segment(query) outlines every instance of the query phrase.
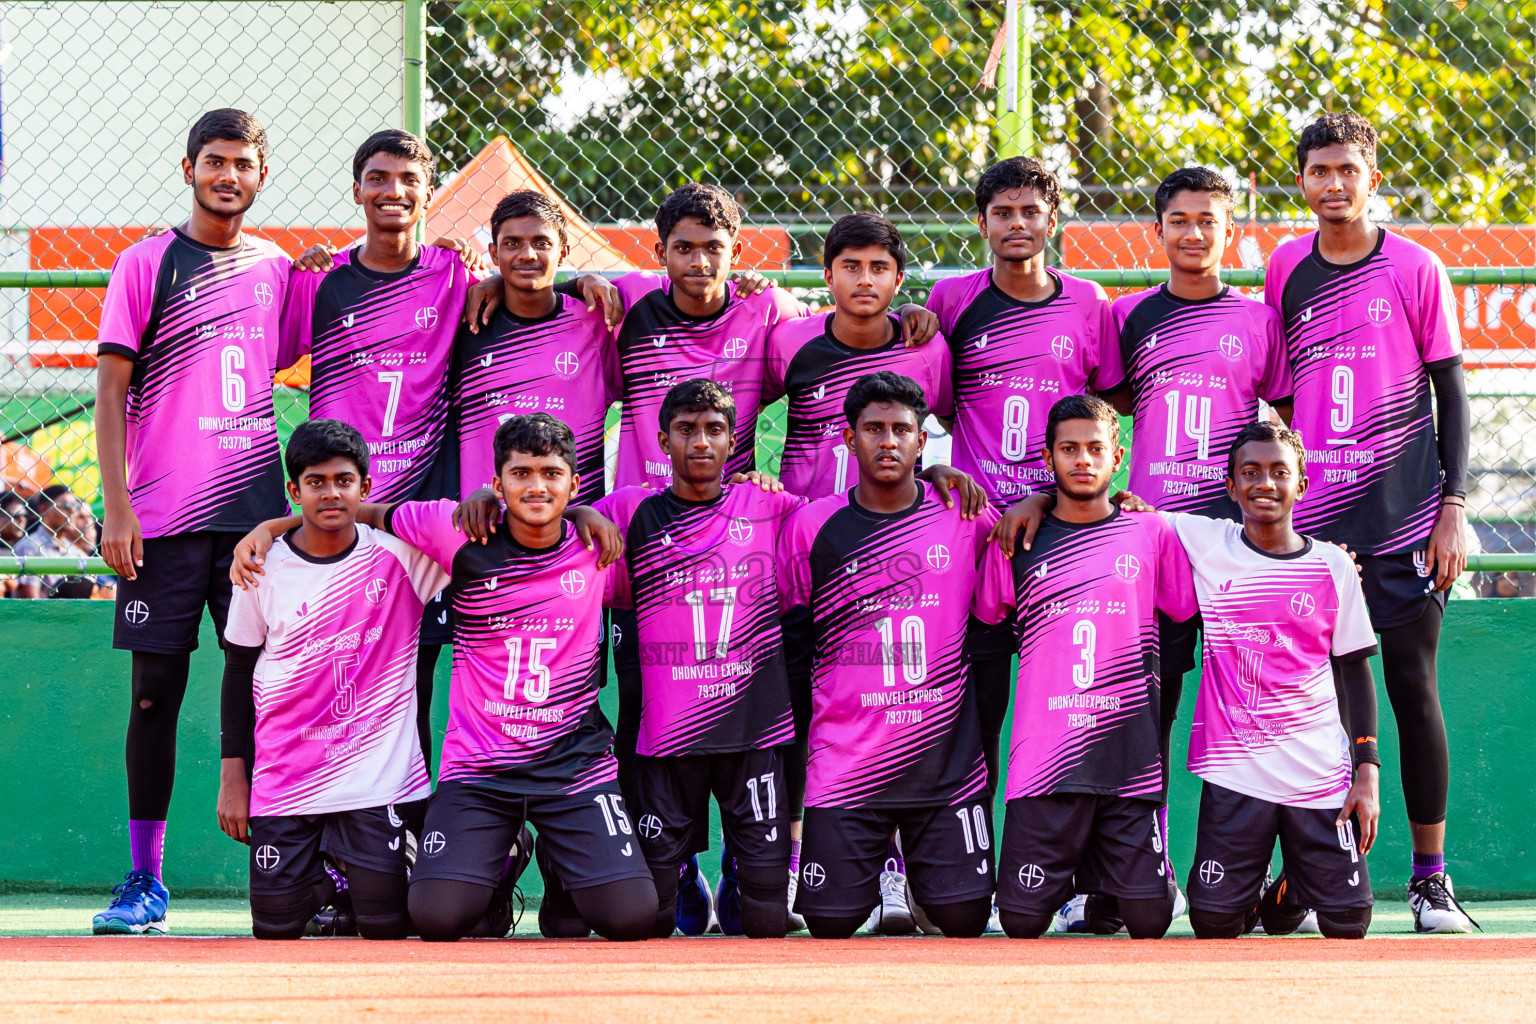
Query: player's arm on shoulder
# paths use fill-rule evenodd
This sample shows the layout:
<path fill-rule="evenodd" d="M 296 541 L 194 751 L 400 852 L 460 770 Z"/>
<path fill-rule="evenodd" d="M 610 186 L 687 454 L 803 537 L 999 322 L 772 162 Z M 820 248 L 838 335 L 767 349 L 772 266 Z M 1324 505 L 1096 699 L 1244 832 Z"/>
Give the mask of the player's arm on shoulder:
<path fill-rule="evenodd" d="M 292 261 L 291 268 L 295 272 L 323 273 L 328 272 L 334 265 L 333 255 L 339 251 L 337 247 L 324 243 L 315 243 L 307 248 L 300 256 Z"/>
<path fill-rule="evenodd" d="M 936 493 L 947 509 L 955 508 L 955 499 L 951 492 L 959 492 L 962 517 L 967 520 L 974 519 L 989 503 L 985 492 L 980 485 L 972 476 L 949 465 L 940 463 L 927 467 L 916 476 L 933 485 Z"/>
<path fill-rule="evenodd" d="M 499 275 L 493 275 L 470 284 L 466 291 L 462 321 L 468 328 L 471 334 L 478 334 L 482 326 L 489 325 L 495 312 L 504 303 L 503 283 Z"/>
<path fill-rule="evenodd" d="M 226 636 L 225 649 L 226 662 L 221 687 L 220 710 L 220 781 L 216 810 L 220 829 L 237 841 L 249 844 L 249 772 L 253 766 L 246 760 L 254 755 L 255 706 L 253 689 L 255 669 L 263 649 L 262 645 L 244 646 Z M 254 604 L 256 595 L 236 594 L 235 600 L 247 599 Z"/>
<path fill-rule="evenodd" d="M 623 532 L 615 522 L 592 506 L 573 506 L 566 507 L 563 517 L 575 526 L 585 550 L 594 551 L 594 542 L 599 548 L 599 569 L 608 568 L 622 557 L 625 545 Z"/>
<path fill-rule="evenodd" d="M 726 482 L 732 484 L 746 484 L 757 487 L 761 490 L 772 493 L 785 490 L 781 480 L 773 474 L 757 470 L 750 471 L 734 473 Z"/>
<path fill-rule="evenodd" d="M 908 347 L 913 347 L 927 343 L 940 334 L 940 324 L 938 316 L 923 305 L 916 303 L 905 303 L 894 311 L 899 316 L 904 344 Z"/>
<path fill-rule="evenodd" d="M 486 544 L 490 535 L 495 533 L 497 524 L 502 520 L 503 510 L 494 490 L 489 486 L 482 486 L 474 491 L 454 508 L 452 518 L 454 528 L 462 532 L 468 541 Z"/>
<path fill-rule="evenodd" d="M 1030 550 L 1035 536 L 1044 518 L 1055 506 L 1055 494 L 1050 492 L 1042 492 L 1024 498 L 1010 506 L 990 532 L 989 540 L 996 542 L 1003 555 L 1010 559 L 1014 556 L 1016 546 L 1025 550 Z"/>
<path fill-rule="evenodd" d="M 257 525 L 238 543 L 234 552 L 229 574 L 232 584 L 240 590 L 259 586 L 258 577 L 265 575 L 264 564 L 266 556 L 276 539 L 286 533 L 299 527 L 302 523 L 302 516 L 291 515 L 271 519 Z"/>
<path fill-rule="evenodd" d="M 472 273 L 481 273 L 493 267 L 487 252 L 472 239 L 441 236 L 430 242 L 431 246 L 458 253 L 460 263 Z"/>

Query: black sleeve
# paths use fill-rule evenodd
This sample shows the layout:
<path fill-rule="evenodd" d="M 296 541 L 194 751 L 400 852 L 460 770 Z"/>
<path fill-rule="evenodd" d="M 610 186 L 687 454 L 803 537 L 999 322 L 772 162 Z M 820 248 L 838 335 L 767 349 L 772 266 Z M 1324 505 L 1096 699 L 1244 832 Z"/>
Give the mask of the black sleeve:
<path fill-rule="evenodd" d="M 226 661 L 221 690 L 220 715 L 220 745 L 222 758 L 243 758 L 247 760 L 247 771 L 251 768 L 250 761 L 254 747 L 254 703 L 253 684 L 256 665 L 263 648 L 225 644 Z"/>
<path fill-rule="evenodd" d="M 579 275 L 575 275 L 567 280 L 556 283 L 553 290 L 557 293 L 571 296 L 581 298 L 578 286 Z"/>
<path fill-rule="evenodd" d="M 1377 702 L 1375 686 L 1367 657 L 1348 659 L 1333 658 L 1333 668 L 1342 721 L 1349 737 L 1354 764 L 1381 764 L 1377 747 Z"/>
<path fill-rule="evenodd" d="M 1470 424 L 1470 409 L 1460 357 L 1429 365 L 1428 370 L 1435 394 L 1436 404 L 1438 453 L 1443 474 L 1442 495 L 1465 497 L 1469 456 Z"/>

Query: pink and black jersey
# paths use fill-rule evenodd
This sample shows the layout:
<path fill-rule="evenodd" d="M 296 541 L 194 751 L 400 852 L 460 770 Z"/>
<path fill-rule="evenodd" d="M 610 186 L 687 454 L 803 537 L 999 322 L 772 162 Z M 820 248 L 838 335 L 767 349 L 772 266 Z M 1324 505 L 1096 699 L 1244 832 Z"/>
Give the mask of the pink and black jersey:
<path fill-rule="evenodd" d="M 1239 430 L 1256 420 L 1260 401 L 1288 401 L 1292 394 L 1289 361 L 1277 313 L 1225 286 L 1216 296 L 1201 300 L 1180 299 L 1161 286 L 1119 299 L 1113 305 L 1122 362 L 1133 398 L 1135 443 L 1130 452 L 1129 490 L 1162 509 L 1238 520 L 1240 511 L 1225 489 L 1226 459 Z"/>
<path fill-rule="evenodd" d="M 1350 266 L 1327 263 L 1316 251 L 1316 231 L 1277 247 L 1266 271 L 1265 302 L 1282 314 L 1295 388 L 1293 427 L 1301 432 L 1307 447 L 1308 492 L 1295 506 L 1295 529 L 1371 554 L 1393 554 L 1422 548 L 1437 518 L 1442 481 L 1427 368 L 1459 363 L 1462 349 L 1452 291 L 1443 263 L 1428 249 L 1380 227 L 1375 251 Z"/>
<path fill-rule="evenodd" d="M 614 568 L 613 605 L 637 612 L 642 697 L 637 752 L 649 756 L 710 754 L 766 748 L 793 742 L 794 732 L 779 618 L 777 579 L 777 541 L 783 521 L 805 501 L 788 493 L 768 493 L 753 485 L 725 485 L 719 498 L 704 502 L 685 501 L 670 489 L 624 488 L 595 505 L 625 532 L 625 554 Z"/>
<path fill-rule="evenodd" d="M 1188 769 L 1218 786 L 1270 802 L 1302 807 L 1337 808 L 1353 779 L 1349 736 L 1341 719 L 1330 656 L 1356 661 L 1376 653 L 1376 641 L 1359 580 L 1351 558 L 1336 546 L 1307 539 L 1304 549 L 1281 556 L 1262 551 L 1247 539 L 1240 524 L 1175 513 L 1169 517 L 1190 559 L 1204 627 L 1204 663 L 1190 737 Z"/>
<path fill-rule="evenodd" d="M 354 810 L 425 798 L 431 789 L 416 730 L 415 669 L 419 627 L 425 603 L 449 583 L 447 574 L 429 557 L 397 538 L 358 524 L 355 545 L 340 555 L 320 559 L 301 552 L 285 537 L 277 539 L 268 555 L 261 587 L 234 590 L 224 639 L 235 645 L 263 648 L 254 673 L 255 749 L 250 802 L 251 816 L 298 816 Z"/>
<path fill-rule="evenodd" d="M 336 253 L 333 268 L 324 274 L 294 270 L 283 315 L 284 365 L 311 354 L 310 418 L 335 418 L 358 428 L 369 446 L 372 501 L 389 502 L 457 496 L 453 465 L 445 452 L 449 404 L 448 373 L 455 335 L 470 278 L 456 251 L 423 245 L 415 261 L 404 270 L 385 274 L 363 266 L 355 249 Z"/>
<path fill-rule="evenodd" d="M 781 608 L 808 607 L 813 639 L 812 702 L 805 802 L 807 806 L 852 808 L 945 806 L 972 798 L 984 789 L 986 778 L 975 699 L 969 685 L 965 638 L 978 564 L 996 516 L 989 511 L 967 522 L 958 508 L 946 509 L 931 485 L 919 480 L 920 493 L 910 508 L 891 514 L 873 513 L 856 503 L 857 490 L 817 501 L 793 514 L 778 542 Z"/>
<path fill-rule="evenodd" d="M 1049 299 L 1031 303 L 1015 300 L 992 284 L 990 269 L 960 277 L 939 280 L 927 301 L 949 342 L 954 368 L 954 417 L 952 465 L 976 478 L 998 510 L 1036 492 L 1054 490 L 1053 476 L 1041 458 L 1049 409 L 1057 400 L 1067 395 L 1113 390 L 1123 382 L 1111 303 L 1101 286 L 1051 269 L 1057 288 Z"/>
<path fill-rule="evenodd" d="M 1008 774 L 1007 799 L 1074 792 L 1157 800 L 1163 795 L 1159 738 L 1159 683 L 1157 611 L 1184 622 L 1197 612 L 1189 562 L 1171 526 L 1157 515 L 1123 513 L 1117 508 L 1109 517 L 1092 523 L 1069 523 L 1048 515 L 1029 550 L 1019 547 L 1010 563 L 995 546 L 988 552 L 976 598 L 976 617 L 995 624 L 1015 610 L 1020 645 Z"/>
<path fill-rule="evenodd" d="M 669 281 L 662 276 L 640 271 L 615 280 L 627 310 L 617 338 L 623 385 L 623 407 L 614 486 L 649 485 L 659 490 L 671 485 L 672 466 L 657 440 L 660 410 L 667 391 L 684 380 L 701 377 L 714 380 L 731 393 L 737 405 L 736 448 L 724 471 L 726 477 L 755 468 L 756 427 L 768 333 L 781 322 L 806 315 L 806 308 L 781 288 L 770 288 L 749 298 L 737 298 L 734 284 L 729 286 L 727 301 L 718 313 L 701 319 L 683 315 L 672 301 Z"/>
<path fill-rule="evenodd" d="M 460 482 L 464 496 L 489 483 L 496 474 L 493 439 L 499 425 L 512 416 L 544 412 L 567 424 L 576 436 L 577 470 L 582 482 L 575 501 L 590 504 L 605 493 L 604 432 L 607 407 L 620 397 L 621 381 L 613 337 L 600 310 L 589 312 L 583 300 L 557 292 L 555 309 L 545 317 L 524 320 L 499 307 L 490 323 L 474 334 L 461 327 L 456 346 L 453 389 L 458 429 Z"/>
<path fill-rule="evenodd" d="M 855 349 L 836 340 L 832 312 L 783 322 L 769 336 L 762 400 L 765 404 L 787 396 L 786 434 L 779 475 L 788 490 L 812 499 L 844 493 L 858 483 L 858 463 L 841 435 L 847 424 L 843 404 L 851 385 L 863 375 L 887 369 L 911 378 L 922 387 L 931 411 L 942 418 L 952 414 L 950 351 L 942 335 L 909 349 L 902 341 L 899 318 L 891 317 L 893 340 L 877 349 Z"/>
<path fill-rule="evenodd" d="M 280 316 L 289 279 L 290 260 L 274 243 L 245 235 L 229 249 L 206 246 L 175 229 L 132 245 L 115 260 L 102 308 L 97 351 L 134 360 L 126 412 L 126 469 L 130 499 L 146 539 L 200 530 L 245 531 L 286 510 L 273 399 L 273 378 L 278 368 Z"/>
<path fill-rule="evenodd" d="M 517 793 L 574 793 L 617 779 L 610 726 L 598 708 L 597 692 L 601 682 L 602 607 L 612 574 L 598 568 L 599 550 L 586 551 L 572 526 L 563 523 L 560 542 L 542 551 L 523 548 L 503 528 L 484 545 L 469 542 L 452 525 L 453 500 L 398 504 L 390 510 L 387 528 L 450 570 L 454 633 L 449 720 L 438 779 L 490 785 Z"/>

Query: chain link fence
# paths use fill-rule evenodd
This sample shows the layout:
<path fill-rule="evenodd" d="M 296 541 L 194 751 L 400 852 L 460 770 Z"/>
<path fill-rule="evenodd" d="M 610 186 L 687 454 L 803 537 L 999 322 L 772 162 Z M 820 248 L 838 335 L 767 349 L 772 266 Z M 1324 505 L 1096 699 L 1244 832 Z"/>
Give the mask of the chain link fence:
<path fill-rule="evenodd" d="M 443 174 L 427 232 L 488 239 L 489 210 L 507 189 L 532 186 L 556 193 L 572 213 L 577 264 L 595 270 L 654 269 L 652 215 L 667 191 L 690 179 L 721 183 L 746 208 L 745 264 L 778 272 L 816 302 L 822 237 L 838 215 L 873 209 L 899 224 L 916 265 L 907 292 L 920 300 L 933 276 L 988 259 L 975 228 L 970 182 L 1001 153 L 1032 152 L 1060 175 L 1068 193 L 1054 262 L 1140 287 L 1163 262 L 1150 231 L 1152 189 L 1167 172 L 1193 162 L 1217 167 L 1241 187 L 1239 246 L 1229 255 L 1235 282 L 1257 286 L 1268 251 L 1311 225 L 1294 183 L 1294 135 L 1320 111 L 1355 109 L 1382 131 L 1385 180 L 1374 215 L 1433 248 L 1455 269 L 1475 421 L 1469 508 L 1485 553 L 1536 553 L 1536 270 L 1536 249 L 1536 5 L 1527 0 L 933 0 L 651 0 L 224 2 L 181 0 L 137 4 L 0 2 L 1 284 L 38 284 L 20 271 L 100 270 L 149 227 L 181 222 L 188 199 L 178 165 L 186 129 L 203 109 L 229 104 L 256 112 L 272 136 L 272 176 L 247 221 L 295 253 L 313 241 L 350 242 L 363 228 L 350 194 L 350 153 L 374 129 L 401 124 L 425 132 Z M 99 288 L 29 288 L 0 290 L 0 415 L 8 489 L 37 506 L 30 525 L 60 530 L 48 484 L 100 509 L 90 417 Z M 306 415 L 306 394 L 287 377 L 277 407 L 288 428 Z M 1480 575 L 1472 585 L 1487 594 L 1531 590 L 1529 578 Z M 1012 10 L 1019 44 L 1011 55 L 1003 28 Z M 0 540 L 14 544 L 15 529 L 0 518 Z"/>

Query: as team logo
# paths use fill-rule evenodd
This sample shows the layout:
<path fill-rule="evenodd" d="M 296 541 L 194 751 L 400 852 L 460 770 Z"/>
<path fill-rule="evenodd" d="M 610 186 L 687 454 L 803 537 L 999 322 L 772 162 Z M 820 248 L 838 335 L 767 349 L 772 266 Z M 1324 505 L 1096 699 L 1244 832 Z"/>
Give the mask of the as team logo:
<path fill-rule="evenodd" d="M 253 859 L 259 869 L 269 874 L 278 867 L 281 859 L 280 852 L 274 845 L 263 845 L 254 852 Z"/>
<path fill-rule="evenodd" d="M 1226 334 L 1219 339 L 1218 346 L 1222 354 L 1226 359 L 1235 361 L 1241 358 L 1243 354 L 1243 345 L 1241 340 L 1236 334 Z"/>
<path fill-rule="evenodd" d="M 1302 618 L 1310 617 L 1315 612 L 1315 601 L 1311 595 L 1303 592 L 1298 592 L 1290 598 L 1290 607 L 1294 614 Z"/>
<path fill-rule="evenodd" d="M 271 306 L 274 301 L 274 295 L 273 290 L 270 285 L 265 282 L 259 282 L 254 287 L 254 296 L 257 303 L 265 307 Z"/>
<path fill-rule="evenodd" d="M 557 355 L 554 361 L 554 369 L 556 374 L 563 379 L 572 379 L 577 376 L 580 366 L 579 358 L 574 352 L 564 351 Z"/>
<path fill-rule="evenodd" d="M 139 600 L 134 600 L 127 603 L 124 608 L 124 618 L 131 625 L 136 627 L 144 624 L 149 619 L 149 610 L 146 602 Z"/>
<path fill-rule="evenodd" d="M 808 861 L 801 868 L 801 880 L 808 890 L 819 891 L 826 882 L 826 873 L 824 869 L 818 862 Z"/>
<path fill-rule="evenodd" d="M 1202 884 L 1207 887 L 1217 887 L 1223 882 L 1225 875 L 1224 867 L 1217 861 L 1208 859 L 1201 863 L 1199 870 L 1199 876 Z"/>
<path fill-rule="evenodd" d="M 1366 311 L 1368 318 L 1373 325 L 1383 326 L 1391 321 L 1393 313 L 1391 302 L 1382 296 L 1373 299 L 1368 303 Z"/>
<path fill-rule="evenodd" d="M 420 849 L 427 857 L 437 857 L 446 849 L 446 837 L 439 831 L 434 830 L 426 834 L 421 841 Z"/>
<path fill-rule="evenodd" d="M 1132 554 L 1127 553 L 1117 556 L 1114 565 L 1114 571 L 1119 578 L 1127 582 L 1135 581 L 1139 576 L 1141 567 L 1138 559 Z"/>
<path fill-rule="evenodd" d="M 365 597 L 370 603 L 377 604 L 383 600 L 388 591 L 388 582 L 382 578 L 374 578 L 365 586 Z"/>
<path fill-rule="evenodd" d="M 951 564 L 951 554 L 947 546 L 940 544 L 934 544 L 928 548 L 925 554 L 925 560 L 928 566 L 935 572 L 941 574 L 946 573 Z"/>
<path fill-rule="evenodd" d="M 740 359 L 746 355 L 747 351 L 747 343 L 745 339 L 740 337 L 733 337 L 726 342 L 722 350 L 722 354 L 729 359 Z"/>
<path fill-rule="evenodd" d="M 586 588 L 586 580 L 584 574 L 578 570 L 572 569 L 562 574 L 560 578 L 560 586 L 563 593 L 568 597 L 574 598 L 580 596 Z"/>
<path fill-rule="evenodd" d="M 436 327 L 439 321 L 439 313 L 436 307 L 428 306 L 417 309 L 414 319 L 418 330 L 427 331 Z"/>
<path fill-rule="evenodd" d="M 738 544 L 747 544 L 752 540 L 754 533 L 754 527 L 751 521 L 745 518 L 737 517 L 731 520 L 728 526 L 728 536 L 731 541 Z"/>
<path fill-rule="evenodd" d="M 640 818 L 637 824 L 639 834 L 643 839 L 654 840 L 660 836 L 663 826 L 658 816 L 648 813 Z"/>
<path fill-rule="evenodd" d="M 1039 865 L 1034 863 L 1026 863 L 1019 868 L 1017 872 L 1019 883 L 1024 889 L 1032 891 L 1039 889 L 1045 883 L 1045 873 Z"/>
<path fill-rule="evenodd" d="M 1053 338 L 1051 342 L 1051 349 L 1057 360 L 1066 361 L 1072 357 L 1074 350 L 1073 338 L 1064 334 Z"/>

